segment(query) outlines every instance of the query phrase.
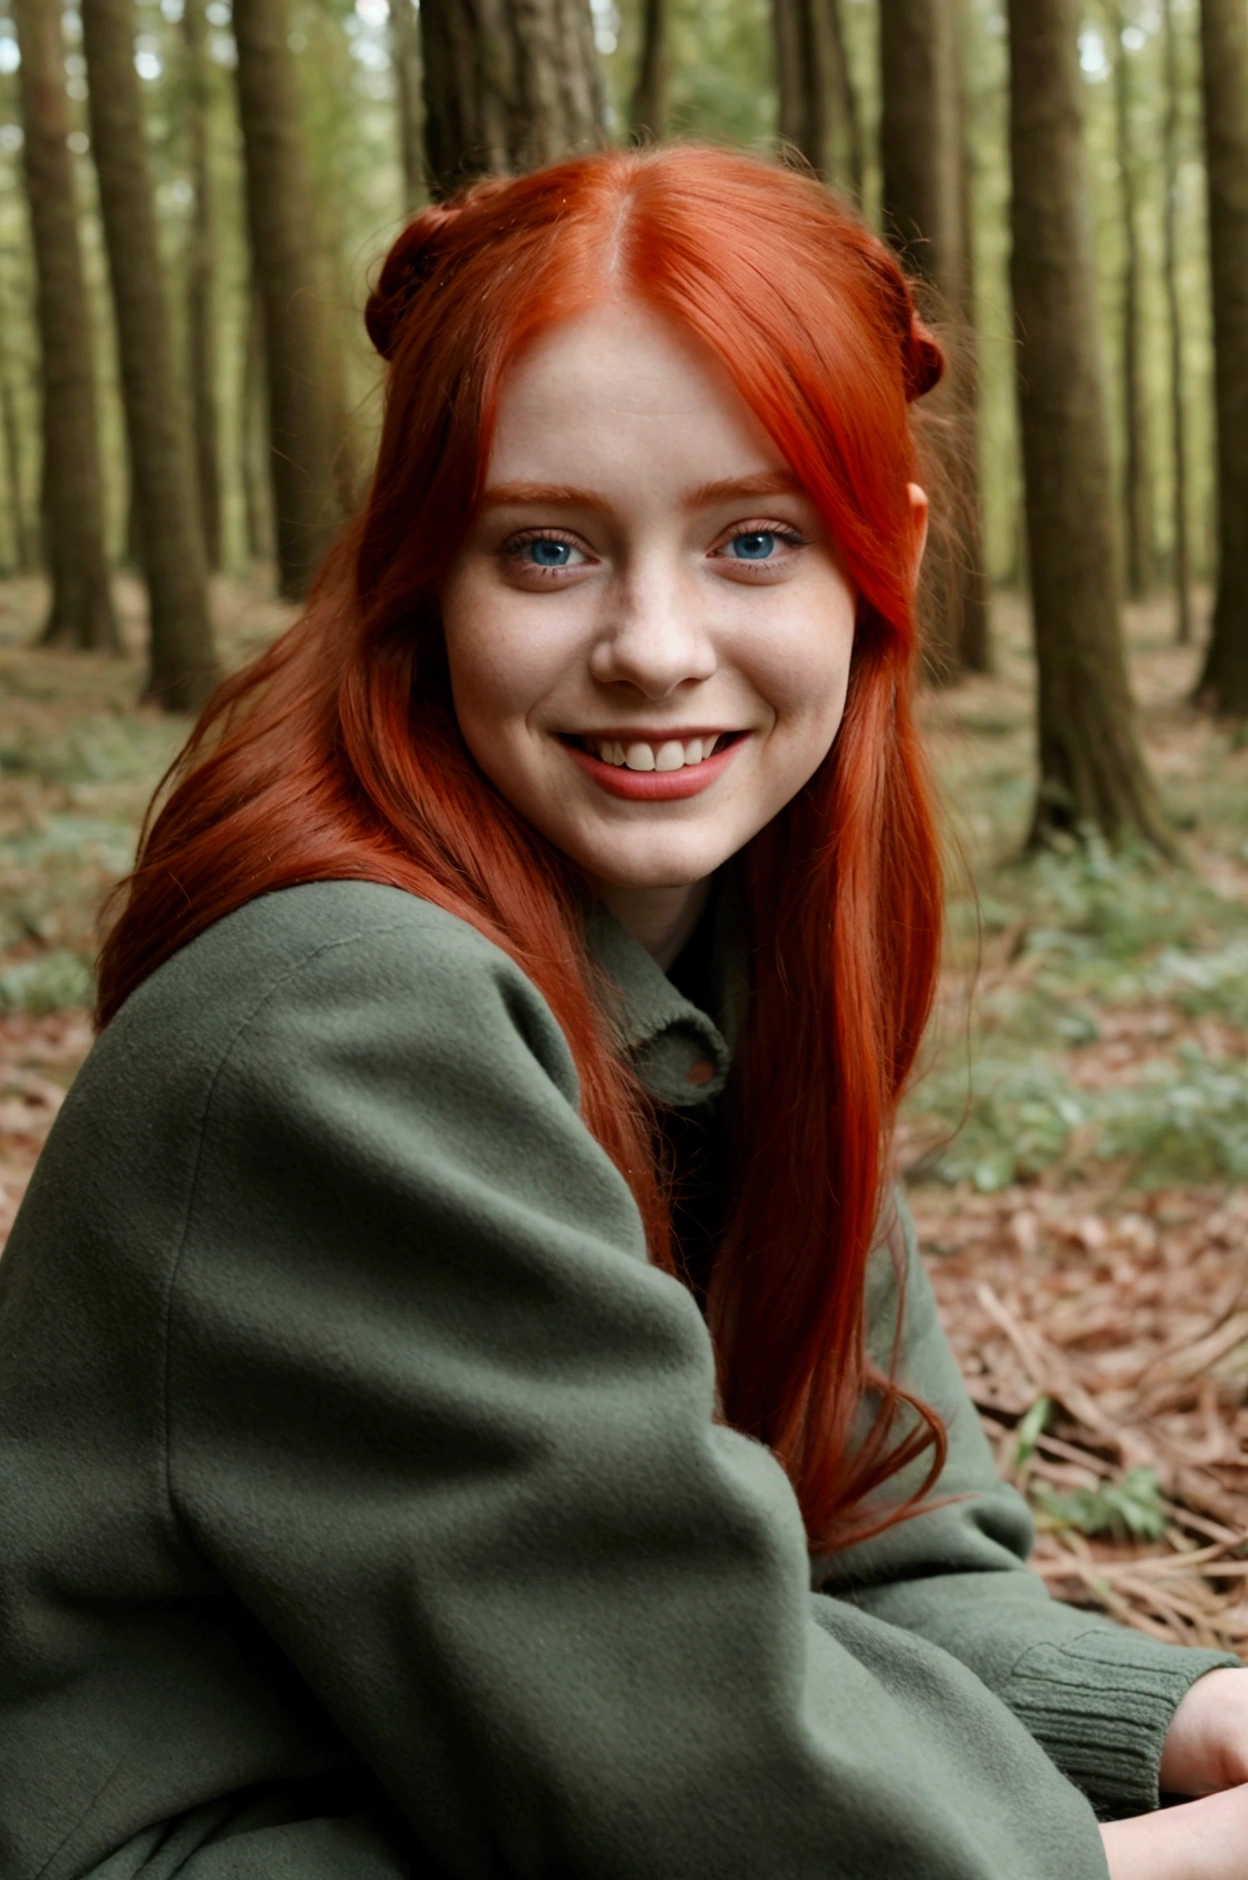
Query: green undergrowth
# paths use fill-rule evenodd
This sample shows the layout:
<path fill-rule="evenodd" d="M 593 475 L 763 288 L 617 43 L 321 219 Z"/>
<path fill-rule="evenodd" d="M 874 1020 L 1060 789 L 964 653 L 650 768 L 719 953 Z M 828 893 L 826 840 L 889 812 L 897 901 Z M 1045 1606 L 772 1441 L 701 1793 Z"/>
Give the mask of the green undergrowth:
<path fill-rule="evenodd" d="M 1038 1438 L 1047 1429 L 1054 1409 L 1051 1397 L 1041 1393 L 1021 1419 L 1015 1433 L 1014 1471 L 1022 1471 L 1022 1482 L 1041 1529 L 1073 1529 L 1088 1537 L 1140 1542 L 1161 1540 L 1166 1532 L 1168 1517 L 1156 1470 L 1145 1464 L 1130 1469 L 1119 1479 L 1059 1491 L 1041 1478 L 1031 1478 L 1027 1466 L 1035 1453 Z"/>
<path fill-rule="evenodd" d="M 991 1191 L 1053 1171 L 1079 1175 L 1113 1162 L 1135 1186 L 1248 1179 L 1248 904 L 1214 889 L 1193 869 L 1159 864 L 1143 853 L 1115 854 L 1093 837 L 1082 848 L 1008 864 L 987 873 L 979 898 L 961 897 L 951 909 L 952 987 L 928 1054 L 929 1071 L 909 1099 L 908 1116 L 918 1140 L 914 1176 Z"/>
<path fill-rule="evenodd" d="M 44 1012 L 92 1003 L 92 971 L 98 909 L 111 886 L 132 864 L 138 826 L 150 794 L 185 733 L 185 725 L 135 710 L 75 710 L 73 703 L 42 697 L 28 717 L 7 711 L 0 734 L 0 1011 Z"/>
<path fill-rule="evenodd" d="M 1031 1485 L 1029 1495 L 1041 1528 L 1072 1528 L 1088 1537 L 1127 1542 L 1160 1541 L 1166 1534 L 1168 1516 L 1155 1471 L 1151 1467 L 1141 1466 L 1128 1471 L 1121 1482 L 1106 1482 L 1094 1489 L 1083 1487 L 1058 1492 L 1042 1482 Z"/>

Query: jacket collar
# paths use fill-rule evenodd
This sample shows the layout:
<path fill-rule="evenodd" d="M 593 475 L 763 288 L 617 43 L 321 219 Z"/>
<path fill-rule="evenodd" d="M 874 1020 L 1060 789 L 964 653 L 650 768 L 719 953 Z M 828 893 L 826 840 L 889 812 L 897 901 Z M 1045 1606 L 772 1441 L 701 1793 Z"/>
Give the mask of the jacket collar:
<path fill-rule="evenodd" d="M 723 1090 L 743 1020 L 746 989 L 742 910 L 738 892 L 730 877 L 720 877 L 706 916 L 713 922 L 710 971 L 713 1017 L 685 997 L 641 944 L 596 900 L 588 913 L 586 934 L 589 953 L 609 984 L 608 1010 L 621 1050 L 631 1058 L 639 1078 L 659 1104 L 682 1109 L 696 1108 L 716 1098 Z"/>

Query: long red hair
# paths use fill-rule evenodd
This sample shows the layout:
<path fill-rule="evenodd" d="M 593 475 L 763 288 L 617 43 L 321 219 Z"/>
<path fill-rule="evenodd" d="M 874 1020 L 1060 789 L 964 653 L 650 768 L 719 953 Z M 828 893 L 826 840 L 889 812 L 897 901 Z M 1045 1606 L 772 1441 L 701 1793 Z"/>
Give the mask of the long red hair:
<path fill-rule="evenodd" d="M 512 181 L 489 180 L 415 218 L 390 250 L 365 314 L 389 370 L 378 462 L 365 507 L 326 561 L 304 616 L 258 659 L 221 685 L 196 727 L 145 834 L 100 959 L 98 1019 L 105 1024 L 139 982 L 211 924 L 260 894 L 308 880 L 355 878 L 396 885 L 462 916 L 508 953 L 548 999 L 581 1073 L 584 1121 L 632 1186 L 655 1262 L 673 1271 L 667 1203 L 646 1099 L 606 1028 L 583 938 L 583 890 L 572 867 L 490 786 L 465 750 L 451 704 L 435 595 L 480 500 L 501 377 L 533 336 L 611 295 L 631 295 L 680 323 L 716 354 L 817 505 L 860 597 L 848 697 L 840 734 L 822 767 L 744 856 L 750 951 L 750 1011 L 729 1104 L 740 1173 L 708 1300 L 726 1420 L 770 1445 L 791 1474 L 814 1550 L 828 1552 L 913 1511 L 936 1477 L 945 1451 L 940 1420 L 869 1363 L 864 1344 L 864 1270 L 884 1220 L 890 1128 L 933 1001 L 941 915 L 939 854 L 911 704 L 916 635 L 909 483 L 917 471 L 909 403 L 940 377 L 941 353 L 918 321 L 907 282 L 889 251 L 812 178 L 739 153 L 682 146 L 590 154 Z M 881 1512 L 878 1489 L 922 1454 L 931 1462 L 919 1493 Z M 865 1391 L 875 1394 L 870 1435 L 850 1429 Z"/>

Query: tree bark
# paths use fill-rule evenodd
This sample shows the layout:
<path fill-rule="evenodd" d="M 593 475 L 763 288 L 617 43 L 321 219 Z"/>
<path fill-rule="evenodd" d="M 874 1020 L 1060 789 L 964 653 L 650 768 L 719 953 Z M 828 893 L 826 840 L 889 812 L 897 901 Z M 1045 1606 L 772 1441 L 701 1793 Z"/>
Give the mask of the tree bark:
<path fill-rule="evenodd" d="M 1169 852 L 1172 848 L 1141 751 L 1122 638 L 1115 534 L 1110 494 L 1108 441 L 1082 129 L 1076 0 L 1009 0 L 1012 286 L 1018 337 L 1017 370 L 1038 687 L 1039 784 L 1030 837 L 1032 847 L 1096 826 L 1112 841 L 1138 835 Z"/>
<path fill-rule="evenodd" d="M 950 369 L 931 406 L 943 419 L 935 453 L 942 488 L 934 494 L 948 501 L 947 527 L 934 529 L 925 563 L 922 604 L 929 673 L 937 682 L 952 682 L 971 658 L 979 665 L 987 659 L 977 447 L 977 368 L 969 242 L 958 19 L 953 0 L 880 0 L 881 119 L 880 143 L 885 227 L 911 273 L 925 283 L 928 315 L 951 322 Z"/>
<path fill-rule="evenodd" d="M 966 10 L 961 0 L 954 0 L 956 32 L 960 233 L 962 252 L 960 311 L 961 326 L 954 363 L 955 391 L 962 414 L 960 465 L 962 496 L 960 533 L 962 542 L 957 653 L 962 670 L 988 675 L 994 668 L 983 532 L 983 519 L 980 396 L 981 382 L 977 319 L 977 258 L 975 236 L 975 163 L 971 129 L 971 109 L 966 78 Z"/>
<path fill-rule="evenodd" d="M 36 275 L 36 308 L 41 358 L 43 464 L 41 503 L 51 595 L 50 610 L 41 637 L 42 643 L 119 650 L 120 642 L 109 586 L 105 552 L 92 333 L 80 245 L 72 156 L 67 143 L 70 127 L 59 8 L 42 0 L 17 0 L 15 14 L 21 58 L 20 84 L 24 129 L 23 154 Z"/>
<path fill-rule="evenodd" d="M 635 134 L 661 139 L 667 130 L 668 37 L 670 29 L 670 0 L 643 0 L 642 17 L 642 43 L 636 79 L 630 106 L 630 127 Z"/>
<path fill-rule="evenodd" d="M 1177 36 L 1173 14 L 1173 0 L 1163 0 L 1166 102 L 1165 131 L 1165 192 L 1163 221 L 1164 265 L 1169 351 L 1169 398 L 1171 415 L 1173 578 L 1176 597 L 1177 643 L 1190 644 L 1192 629 L 1183 323 L 1179 285 L 1179 231 L 1178 226 L 1182 95 L 1179 76 Z"/>
<path fill-rule="evenodd" d="M 819 24 L 819 0 L 771 0 L 774 69 L 777 98 L 777 132 L 782 141 L 797 148 L 818 174 L 825 174 L 827 161 L 826 62 Z"/>
<path fill-rule="evenodd" d="M 171 350 L 169 309 L 157 236 L 154 200 L 145 147 L 140 86 L 134 63 L 135 22 L 133 0 L 82 0 L 83 45 L 88 70 L 90 125 L 116 319 L 121 383 L 133 474 L 140 504 L 143 568 L 149 597 L 150 660 L 146 694 L 171 711 L 194 711 L 202 705 L 219 677 L 213 642 L 203 545 L 196 504 L 190 429 Z"/>
<path fill-rule="evenodd" d="M 589 0 L 424 0 L 421 8 L 426 162 L 434 195 L 444 197 L 480 174 L 515 174 L 584 148 L 598 147 L 605 138 L 605 99 Z"/>
<path fill-rule="evenodd" d="M 1108 9 L 1114 43 L 1115 124 L 1124 246 L 1121 313 L 1123 420 L 1123 503 L 1125 562 L 1128 592 L 1134 600 L 1148 595 L 1154 584 L 1151 465 L 1142 361 L 1142 291 L 1138 212 L 1139 193 L 1133 122 L 1134 92 L 1129 52 L 1122 39 L 1127 22 L 1120 0 L 1110 0 Z"/>
<path fill-rule="evenodd" d="M 186 128 L 193 202 L 186 260 L 187 346 L 200 517 L 208 565 L 215 570 L 222 566 L 221 495 L 214 269 L 215 236 L 212 176 L 210 156 L 211 92 L 205 41 L 204 0 L 184 0 L 182 20 L 186 75 Z"/>
<path fill-rule="evenodd" d="M 143 570 L 142 494 L 138 479 L 128 452 L 128 478 L 123 561 L 126 568 Z"/>
<path fill-rule="evenodd" d="M 844 149 L 846 182 L 855 202 L 861 205 L 864 199 L 866 167 L 862 122 L 862 109 L 850 59 L 840 0 L 826 0 L 827 41 L 830 72 L 838 108 L 838 118 Z"/>
<path fill-rule="evenodd" d="M 1220 714 L 1248 717 L 1248 11 L 1241 0 L 1201 0 L 1200 16 L 1214 346 L 1214 378 L 1217 445 L 1218 579 L 1211 638 L 1197 691 L 1198 698 Z"/>
<path fill-rule="evenodd" d="M 879 0 L 879 28 L 881 103 L 880 144 L 885 230 L 910 270 L 938 287 L 958 279 L 961 263 L 956 47 L 952 12 L 946 0 Z M 956 307 L 961 285 L 949 297 Z"/>
<path fill-rule="evenodd" d="M 27 573 L 37 565 L 37 555 L 27 518 L 23 469 L 22 431 L 14 386 L 4 345 L 6 311 L 0 306 L 0 434 L 4 463 L 5 493 L 9 512 L 15 572 Z"/>
<path fill-rule="evenodd" d="M 248 307 L 240 385 L 239 437 L 240 471 L 244 502 L 247 552 L 250 560 L 268 559 L 274 552 L 275 545 L 271 514 L 270 487 L 264 468 L 268 455 L 264 354 L 263 311 L 259 290 L 253 275 L 249 282 Z"/>
<path fill-rule="evenodd" d="M 300 599 L 339 528 L 343 510 L 338 481 L 339 459 L 346 446 L 346 424 L 337 400 L 320 295 L 312 184 L 295 67 L 290 49 L 287 0 L 238 0 L 234 10 L 239 108 L 244 148 L 248 226 L 253 268 L 263 308 L 271 477 L 280 591 L 285 598 Z"/>
<path fill-rule="evenodd" d="M 420 32 L 414 0 L 390 0 L 391 52 L 396 78 L 400 155 L 405 207 L 410 215 L 421 205 L 425 195 L 420 114 L 421 79 Z"/>

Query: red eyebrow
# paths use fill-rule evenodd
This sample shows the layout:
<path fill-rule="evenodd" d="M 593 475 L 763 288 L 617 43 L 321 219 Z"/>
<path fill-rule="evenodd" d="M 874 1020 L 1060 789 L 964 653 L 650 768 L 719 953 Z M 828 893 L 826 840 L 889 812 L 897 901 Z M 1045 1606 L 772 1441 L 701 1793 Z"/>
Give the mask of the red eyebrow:
<path fill-rule="evenodd" d="M 693 510 L 715 506 L 723 503 L 782 494 L 802 494 L 802 485 L 790 470 L 785 469 L 760 474 L 742 479 L 729 479 L 706 483 L 687 493 L 682 499 L 682 508 Z"/>
<path fill-rule="evenodd" d="M 572 486 L 516 481 L 491 487 L 484 492 L 481 507 L 562 507 L 606 511 L 613 505 L 601 494 Z M 786 469 L 749 477 L 709 482 L 688 491 L 681 499 L 682 509 L 693 511 L 729 502 L 773 495 L 800 493 L 802 487 L 797 478 Z"/>

